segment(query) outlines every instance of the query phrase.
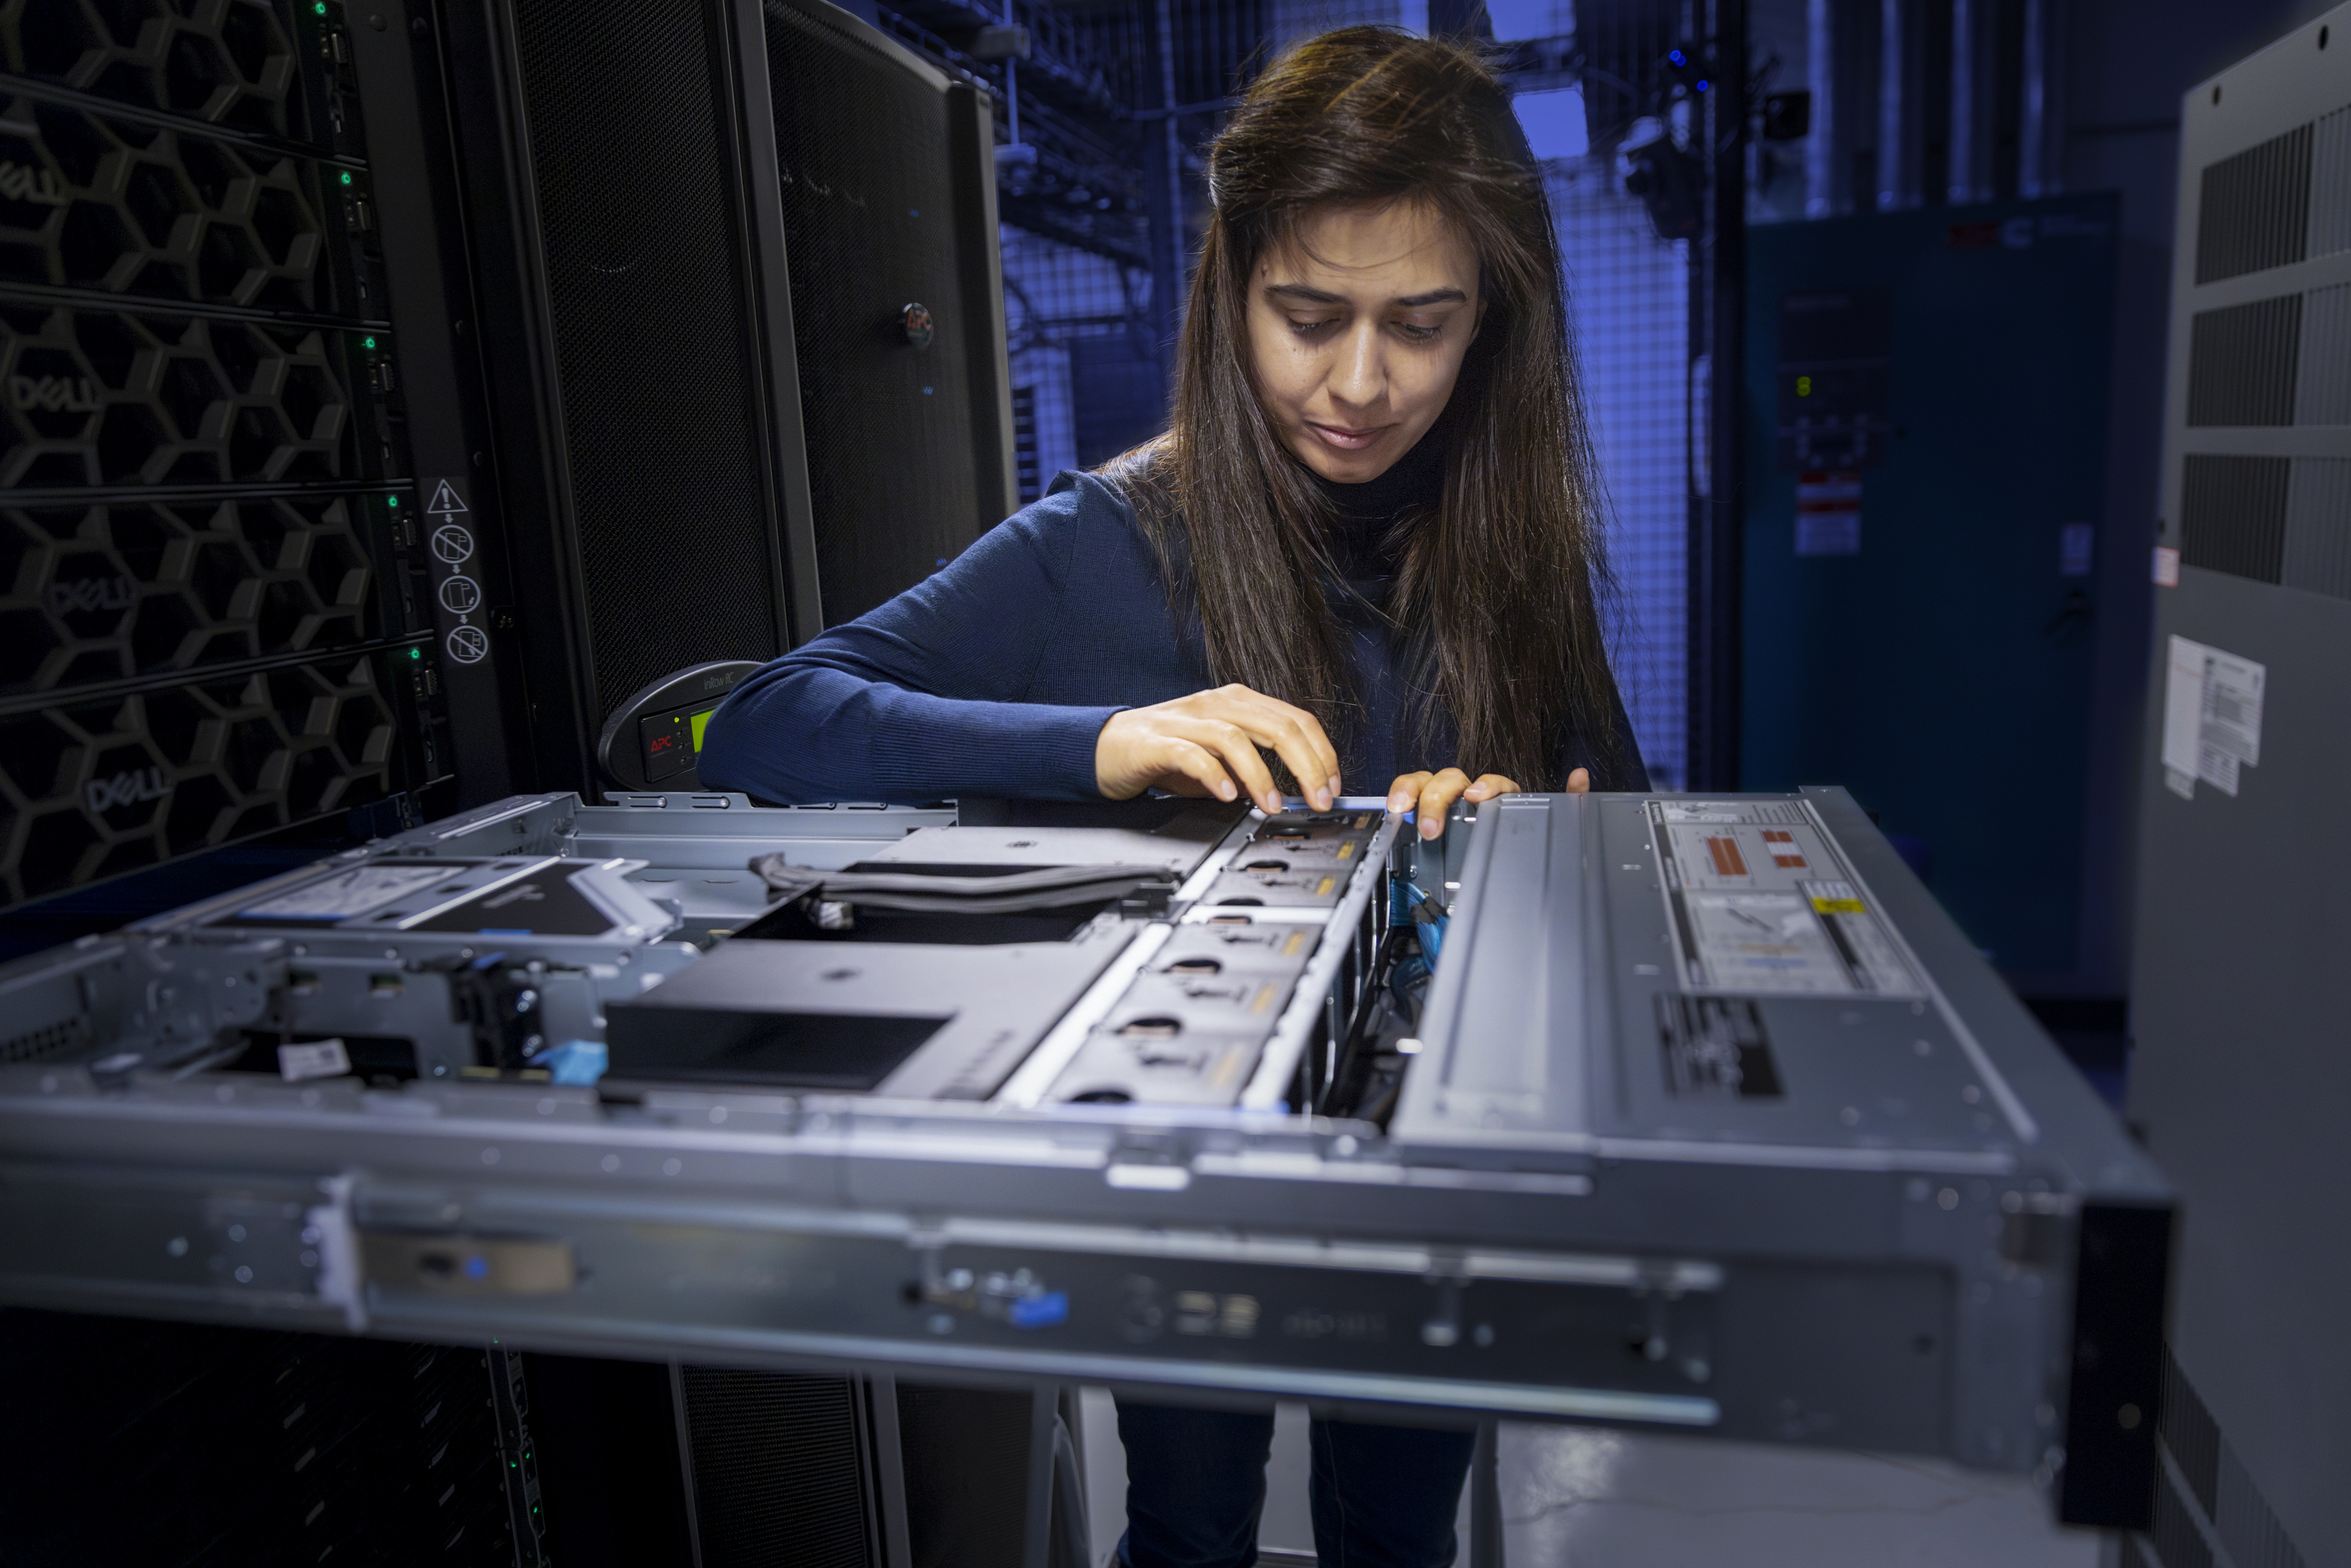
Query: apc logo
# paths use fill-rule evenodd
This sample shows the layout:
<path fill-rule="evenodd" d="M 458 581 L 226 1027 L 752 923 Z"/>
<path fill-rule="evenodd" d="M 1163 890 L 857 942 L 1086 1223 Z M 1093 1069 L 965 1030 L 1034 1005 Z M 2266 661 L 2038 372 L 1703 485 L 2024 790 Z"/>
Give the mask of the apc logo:
<path fill-rule="evenodd" d="M 86 801 L 90 811 L 101 814 L 124 806 L 139 804 L 167 798 L 172 791 L 159 766 L 141 769 L 125 769 L 108 779 L 92 779 L 85 787 Z"/>
<path fill-rule="evenodd" d="M 59 206 L 70 205 L 70 199 L 64 192 L 54 172 L 26 167 L 10 161 L 0 161 L 0 194 L 15 200 Z"/>
<path fill-rule="evenodd" d="M 119 575 L 60 580 L 50 584 L 45 593 L 49 609 L 58 614 L 117 612 L 131 609 L 135 601 L 135 590 L 129 579 Z"/>
<path fill-rule="evenodd" d="M 10 405 L 21 413 L 33 411 L 93 413 L 99 408 L 96 386 L 89 378 L 39 377 L 15 375 L 8 378 L 7 388 Z"/>

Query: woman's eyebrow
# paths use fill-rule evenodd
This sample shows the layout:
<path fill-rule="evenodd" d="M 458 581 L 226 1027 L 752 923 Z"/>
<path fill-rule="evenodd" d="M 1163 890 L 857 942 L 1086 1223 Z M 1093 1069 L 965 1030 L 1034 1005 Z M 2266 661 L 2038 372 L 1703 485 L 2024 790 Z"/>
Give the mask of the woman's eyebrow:
<path fill-rule="evenodd" d="M 1322 304 L 1336 304 L 1345 302 L 1343 296 L 1313 288 L 1301 284 L 1278 284 L 1267 287 L 1266 294 L 1304 303 Z M 1395 300 L 1395 305 L 1405 308 L 1416 308 L 1443 303 L 1465 303 L 1468 298 L 1466 292 L 1458 287 L 1445 287 Z"/>

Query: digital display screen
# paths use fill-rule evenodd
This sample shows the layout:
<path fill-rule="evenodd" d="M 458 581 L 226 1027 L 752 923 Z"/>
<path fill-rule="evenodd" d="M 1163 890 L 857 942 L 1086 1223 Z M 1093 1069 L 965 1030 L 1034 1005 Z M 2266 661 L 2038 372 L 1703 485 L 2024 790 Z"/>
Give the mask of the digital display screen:
<path fill-rule="evenodd" d="M 689 720 L 693 747 L 696 754 L 703 748 L 705 734 L 708 721 L 716 709 L 713 707 L 693 715 Z"/>

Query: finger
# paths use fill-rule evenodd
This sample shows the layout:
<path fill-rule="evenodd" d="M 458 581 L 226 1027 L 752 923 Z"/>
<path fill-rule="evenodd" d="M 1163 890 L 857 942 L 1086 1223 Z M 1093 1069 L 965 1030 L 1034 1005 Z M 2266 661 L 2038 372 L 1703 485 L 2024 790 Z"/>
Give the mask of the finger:
<path fill-rule="evenodd" d="M 1420 791 L 1432 776 L 1426 770 L 1398 776 L 1392 783 L 1387 793 L 1386 810 L 1398 814 L 1413 810 Z"/>
<path fill-rule="evenodd" d="M 1458 768 L 1448 768 L 1434 775 L 1421 789 L 1417 811 L 1418 831 L 1423 839 L 1434 839 L 1445 831 L 1447 811 L 1469 785 L 1468 776 Z"/>
<path fill-rule="evenodd" d="M 1164 735 L 1150 753 L 1155 770 L 1152 785 L 1182 794 L 1194 792 L 1180 787 L 1187 783 L 1219 800 L 1231 801 L 1238 796 L 1238 787 L 1218 753 L 1186 738 Z"/>
<path fill-rule="evenodd" d="M 1280 814 L 1282 800 L 1253 738 L 1239 726 L 1222 720 L 1192 720 L 1182 731 L 1186 737 L 1223 759 L 1228 773 L 1268 815 Z"/>
<path fill-rule="evenodd" d="M 1588 768 L 1578 768 L 1571 773 L 1565 786 L 1566 791 L 1573 793 L 1588 793 L 1591 789 L 1591 778 Z"/>
<path fill-rule="evenodd" d="M 1522 792 L 1519 786 L 1506 776 L 1488 774 L 1479 776 L 1464 792 L 1464 799 L 1475 802 L 1481 802 L 1498 796 Z"/>
<path fill-rule="evenodd" d="M 1336 753 L 1317 718 L 1309 711 L 1243 688 L 1225 716 L 1249 732 L 1255 744 L 1273 749 L 1298 782 L 1301 795 L 1317 810 L 1330 810 L 1340 789 Z"/>

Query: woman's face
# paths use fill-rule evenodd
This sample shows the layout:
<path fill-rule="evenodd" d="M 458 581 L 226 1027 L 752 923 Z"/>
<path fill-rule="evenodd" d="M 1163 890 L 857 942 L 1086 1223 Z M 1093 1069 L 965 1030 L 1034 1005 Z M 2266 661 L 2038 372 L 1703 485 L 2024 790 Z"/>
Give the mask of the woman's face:
<path fill-rule="evenodd" d="M 1287 447 L 1313 472 L 1334 483 L 1355 484 L 1376 478 L 1415 445 L 1444 411 L 1483 312 L 1476 253 L 1453 226 L 1425 203 L 1408 202 L 1380 206 L 1324 209 L 1301 222 L 1295 244 L 1268 250 L 1250 283 L 1247 321 L 1259 396 Z"/>

